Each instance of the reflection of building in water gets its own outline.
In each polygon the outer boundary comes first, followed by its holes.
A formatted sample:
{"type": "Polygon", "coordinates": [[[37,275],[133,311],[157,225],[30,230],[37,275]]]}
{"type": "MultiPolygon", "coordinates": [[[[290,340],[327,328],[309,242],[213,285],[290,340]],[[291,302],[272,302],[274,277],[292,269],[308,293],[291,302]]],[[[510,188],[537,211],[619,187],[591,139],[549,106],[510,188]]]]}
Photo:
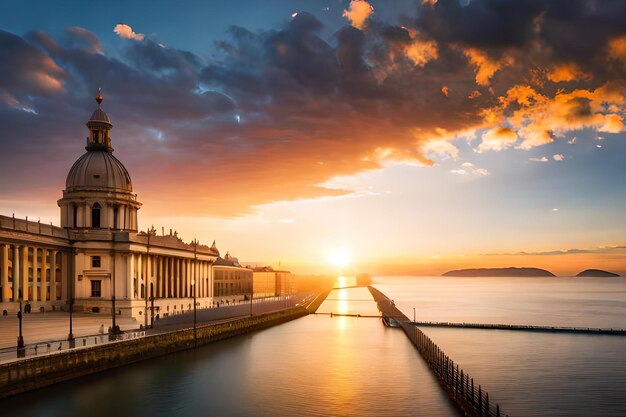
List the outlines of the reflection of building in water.
{"type": "Polygon", "coordinates": [[[216,259],[213,264],[214,292],[213,296],[216,303],[220,305],[225,305],[234,304],[243,300],[249,300],[251,292],[252,280],[252,270],[240,265],[238,259],[227,253],[224,257],[216,259]]]}
{"type": "Polygon", "coordinates": [[[293,277],[289,271],[275,270],[268,266],[263,267],[258,267],[253,269],[253,283],[254,297],[267,297],[287,295],[295,292],[293,277]]]}
{"type": "Polygon", "coordinates": [[[114,300],[116,313],[143,319],[149,314],[149,297],[154,296],[155,314],[162,316],[180,313],[193,308],[193,284],[197,285],[197,300],[199,308],[213,305],[212,263],[218,259],[220,253],[215,246],[209,247],[196,242],[186,243],[170,230],[166,236],[164,228],[159,236],[154,229],[138,233],[137,211],[142,207],[133,191],[130,175],[122,163],[114,156],[110,132],[113,126],[108,116],[101,108],[102,97],[97,95],[98,106],[87,123],[89,134],[86,145],[86,151],[69,170],[63,197],[59,200],[61,227],[0,216],[0,281],[1,293],[0,308],[15,312],[19,307],[19,298],[30,303],[34,311],[67,310],[71,290],[75,299],[75,310],[105,313],[112,313],[114,300]]]}

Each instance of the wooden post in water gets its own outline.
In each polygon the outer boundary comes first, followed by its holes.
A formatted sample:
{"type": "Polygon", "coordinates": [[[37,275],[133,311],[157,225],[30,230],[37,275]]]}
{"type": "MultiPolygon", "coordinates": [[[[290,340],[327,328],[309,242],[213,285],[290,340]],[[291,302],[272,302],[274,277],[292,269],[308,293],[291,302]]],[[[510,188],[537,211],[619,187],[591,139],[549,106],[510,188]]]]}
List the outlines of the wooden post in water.
{"type": "Polygon", "coordinates": [[[459,393],[462,398],[464,395],[464,372],[465,371],[461,370],[461,380],[459,393]]]}
{"type": "Polygon", "coordinates": [[[478,397],[478,408],[479,416],[482,417],[483,413],[482,412],[482,390],[480,385],[479,384],[478,397]]]}
{"type": "Polygon", "coordinates": [[[489,400],[489,395],[490,394],[486,393],[485,407],[487,416],[489,416],[490,411],[489,400]]]}

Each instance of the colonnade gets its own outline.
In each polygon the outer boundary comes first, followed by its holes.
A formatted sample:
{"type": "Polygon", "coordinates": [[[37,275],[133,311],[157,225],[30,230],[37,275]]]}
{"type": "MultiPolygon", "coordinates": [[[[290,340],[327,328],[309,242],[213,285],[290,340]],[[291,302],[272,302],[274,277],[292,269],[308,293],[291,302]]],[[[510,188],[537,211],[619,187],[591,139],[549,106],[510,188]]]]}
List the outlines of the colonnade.
{"type": "Polygon", "coordinates": [[[196,298],[213,297],[213,292],[211,284],[211,261],[164,255],[130,253],[128,261],[128,268],[127,293],[131,299],[143,299],[148,298],[152,295],[156,298],[193,298],[193,285],[197,286],[196,298]]]}
{"type": "Polygon", "coordinates": [[[67,278],[68,253],[55,248],[4,243],[0,243],[0,268],[1,302],[19,301],[21,295],[22,301],[35,301],[40,302],[61,300],[67,298],[63,293],[67,286],[67,278]]]}

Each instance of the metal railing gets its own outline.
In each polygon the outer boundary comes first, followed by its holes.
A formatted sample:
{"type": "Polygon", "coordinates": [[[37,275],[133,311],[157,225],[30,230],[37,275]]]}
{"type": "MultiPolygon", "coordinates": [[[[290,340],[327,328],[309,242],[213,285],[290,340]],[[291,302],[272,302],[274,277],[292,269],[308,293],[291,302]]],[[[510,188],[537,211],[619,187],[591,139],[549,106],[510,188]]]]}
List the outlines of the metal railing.
{"type": "Polygon", "coordinates": [[[88,335],[77,337],[72,341],[66,339],[60,340],[50,340],[26,345],[24,348],[19,349],[15,347],[5,348],[0,349],[0,363],[5,363],[32,357],[45,355],[76,348],[100,345],[123,340],[129,340],[146,336],[145,330],[137,331],[129,331],[116,335],[110,335],[107,333],[103,333],[88,335]]]}
{"type": "Polygon", "coordinates": [[[428,365],[440,383],[448,393],[451,399],[465,415],[475,417],[500,417],[509,416],[501,411],[499,404],[494,404],[490,401],[489,394],[483,389],[481,385],[475,384],[474,379],[452,360],[427,336],[418,328],[399,310],[395,306],[394,302],[377,289],[370,286],[368,287],[384,318],[397,322],[417,349],[420,355],[428,365]]]}

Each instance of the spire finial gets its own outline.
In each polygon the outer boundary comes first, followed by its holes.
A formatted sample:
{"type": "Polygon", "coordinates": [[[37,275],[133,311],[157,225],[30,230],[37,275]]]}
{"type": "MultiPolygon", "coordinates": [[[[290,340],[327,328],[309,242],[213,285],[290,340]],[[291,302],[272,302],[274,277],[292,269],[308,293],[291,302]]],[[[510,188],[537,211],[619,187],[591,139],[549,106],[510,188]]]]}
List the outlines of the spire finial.
{"type": "Polygon", "coordinates": [[[102,92],[102,88],[99,88],[98,90],[98,94],[95,99],[98,103],[99,109],[100,107],[101,103],[103,100],[102,92]]]}

